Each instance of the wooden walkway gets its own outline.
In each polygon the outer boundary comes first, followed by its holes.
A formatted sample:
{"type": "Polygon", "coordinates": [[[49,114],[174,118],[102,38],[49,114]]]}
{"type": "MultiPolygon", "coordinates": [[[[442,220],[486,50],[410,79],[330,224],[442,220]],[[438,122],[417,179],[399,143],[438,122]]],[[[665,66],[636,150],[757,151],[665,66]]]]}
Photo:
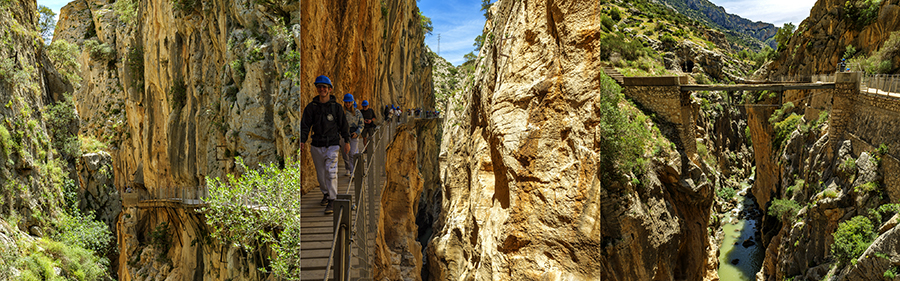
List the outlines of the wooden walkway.
{"type": "MultiPolygon", "coordinates": [[[[318,187],[301,197],[301,280],[315,280],[322,281],[326,273],[326,265],[334,237],[334,229],[333,224],[334,216],[338,215],[338,209],[332,214],[324,214],[325,207],[319,205],[323,197],[318,187]]],[[[354,193],[352,186],[349,192],[346,191],[350,183],[350,177],[345,176],[346,171],[343,161],[339,159],[338,171],[338,194],[354,193]]],[[[351,243],[351,265],[354,269],[359,266],[360,260],[356,255],[357,251],[357,243],[351,243]]],[[[358,270],[351,269],[351,280],[357,280],[359,274],[358,270]]],[[[332,268],[327,269],[330,273],[329,280],[334,280],[333,265],[332,261],[332,268]]],[[[354,211],[350,214],[352,223],[356,212],[354,211]]]]}

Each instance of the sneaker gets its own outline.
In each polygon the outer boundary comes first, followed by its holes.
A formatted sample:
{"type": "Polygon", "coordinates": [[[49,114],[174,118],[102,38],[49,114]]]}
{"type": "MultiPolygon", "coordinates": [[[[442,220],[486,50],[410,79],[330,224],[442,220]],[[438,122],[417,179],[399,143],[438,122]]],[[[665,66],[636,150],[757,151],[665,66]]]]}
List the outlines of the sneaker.
{"type": "Polygon", "coordinates": [[[328,202],[324,212],[326,214],[331,214],[335,211],[332,210],[334,209],[333,202],[335,200],[328,200],[328,202]]]}
{"type": "Polygon", "coordinates": [[[326,195],[325,194],[323,198],[320,202],[320,206],[325,206],[329,204],[328,196],[326,195]]]}

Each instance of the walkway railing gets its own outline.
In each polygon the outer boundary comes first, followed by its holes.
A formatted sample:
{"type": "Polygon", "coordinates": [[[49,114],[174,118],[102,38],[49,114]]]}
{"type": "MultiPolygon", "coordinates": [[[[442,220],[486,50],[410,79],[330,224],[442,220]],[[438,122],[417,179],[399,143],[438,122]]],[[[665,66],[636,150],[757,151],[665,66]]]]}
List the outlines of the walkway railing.
{"type": "MultiPolygon", "coordinates": [[[[352,257],[356,257],[359,261],[357,268],[359,274],[358,279],[371,279],[374,259],[375,237],[377,230],[378,213],[376,212],[381,195],[385,170],[385,156],[387,145],[393,140],[398,126],[408,120],[405,113],[400,116],[384,122],[378,127],[358,154],[354,155],[351,161],[355,162],[353,174],[344,194],[339,194],[335,201],[334,232],[334,238],[328,261],[325,268],[329,268],[333,265],[333,275],[335,280],[350,280],[352,265],[352,257]],[[356,254],[351,251],[354,243],[356,247],[356,254]],[[351,215],[351,210],[356,210],[355,215],[351,215]],[[349,194],[352,188],[353,195],[349,194]]],[[[327,280],[332,276],[330,271],[325,275],[323,280],[327,280]]]]}
{"type": "Polygon", "coordinates": [[[871,74],[861,73],[860,82],[860,90],[867,93],[894,96],[900,91],[900,75],[888,74],[871,74]]]}
{"type": "Polygon", "coordinates": [[[125,206],[130,206],[143,203],[155,202],[164,203],[174,203],[186,205],[200,205],[205,204],[204,198],[209,197],[209,189],[205,186],[193,186],[189,187],[159,187],[154,189],[148,195],[149,198],[141,198],[139,194],[127,188],[123,196],[123,204],[125,206]]]}
{"type": "MultiPolygon", "coordinates": [[[[344,194],[339,194],[335,202],[334,231],[334,237],[328,263],[325,268],[329,268],[334,263],[333,274],[336,280],[350,280],[352,266],[352,257],[359,259],[357,280],[370,280],[374,277],[372,273],[377,229],[378,210],[384,182],[387,146],[391,143],[396,135],[397,128],[401,124],[407,123],[411,119],[430,119],[439,118],[439,114],[426,112],[409,115],[405,112],[401,116],[385,122],[376,128],[374,133],[358,154],[354,155],[354,170],[349,185],[346,189],[344,194]],[[356,254],[351,249],[354,244],[356,248],[356,254]],[[351,216],[353,209],[355,214],[351,216]],[[353,190],[353,195],[349,194],[353,190]]],[[[332,273],[328,272],[323,280],[328,280],[332,273]]]]}

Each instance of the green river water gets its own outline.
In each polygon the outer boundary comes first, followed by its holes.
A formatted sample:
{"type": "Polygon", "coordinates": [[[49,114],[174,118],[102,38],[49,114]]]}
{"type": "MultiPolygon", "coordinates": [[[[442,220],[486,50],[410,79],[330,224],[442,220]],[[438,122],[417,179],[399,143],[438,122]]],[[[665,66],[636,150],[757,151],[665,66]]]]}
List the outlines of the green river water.
{"type": "Polygon", "coordinates": [[[751,216],[747,216],[743,219],[737,220],[739,210],[744,207],[755,209],[756,205],[752,200],[745,198],[742,204],[726,215],[723,230],[725,236],[720,249],[718,273],[721,281],[740,280],[755,280],[755,274],[760,270],[764,257],[764,250],[760,245],[759,237],[754,237],[758,220],[746,218],[751,216]],[[746,248],[741,244],[748,239],[752,240],[755,244],[746,248]],[[738,260],[737,265],[731,264],[734,259],[738,260]],[[732,223],[736,220],[736,224],[732,223]]]}

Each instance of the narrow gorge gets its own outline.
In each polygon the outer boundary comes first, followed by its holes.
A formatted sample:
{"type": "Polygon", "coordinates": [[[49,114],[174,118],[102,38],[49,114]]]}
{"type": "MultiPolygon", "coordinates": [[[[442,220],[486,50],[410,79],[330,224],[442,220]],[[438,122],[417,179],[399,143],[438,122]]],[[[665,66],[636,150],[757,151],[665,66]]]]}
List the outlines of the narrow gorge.
{"type": "Polygon", "coordinates": [[[425,45],[447,15],[427,15],[437,4],[410,0],[270,1],[230,0],[73,0],[61,8],[53,31],[46,33],[47,12],[39,1],[0,1],[0,44],[0,133],[0,280],[321,280],[346,265],[352,280],[900,280],[900,83],[894,74],[900,71],[900,0],[818,0],[802,23],[776,25],[745,19],[708,0],[627,1],[483,0],[484,23],[471,53],[457,66],[425,45]],[[313,81],[321,74],[331,78],[335,98],[350,94],[374,108],[380,129],[360,155],[363,169],[338,172],[350,213],[301,212],[302,198],[321,199],[311,152],[300,150],[301,111],[317,94],[313,81]]]}

